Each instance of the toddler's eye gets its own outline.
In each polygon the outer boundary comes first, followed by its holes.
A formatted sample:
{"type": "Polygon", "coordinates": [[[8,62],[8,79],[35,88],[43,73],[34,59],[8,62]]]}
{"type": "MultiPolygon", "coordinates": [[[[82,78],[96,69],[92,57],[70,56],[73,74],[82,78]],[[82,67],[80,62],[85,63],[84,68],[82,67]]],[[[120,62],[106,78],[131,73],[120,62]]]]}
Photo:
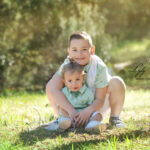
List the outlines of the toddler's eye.
{"type": "Polygon", "coordinates": [[[69,84],[72,80],[68,80],[69,84]]]}
{"type": "Polygon", "coordinates": [[[80,79],[75,79],[78,81],[80,81],[80,79]]]}
{"type": "Polygon", "coordinates": [[[83,51],[87,51],[87,49],[83,49],[83,51]]]}

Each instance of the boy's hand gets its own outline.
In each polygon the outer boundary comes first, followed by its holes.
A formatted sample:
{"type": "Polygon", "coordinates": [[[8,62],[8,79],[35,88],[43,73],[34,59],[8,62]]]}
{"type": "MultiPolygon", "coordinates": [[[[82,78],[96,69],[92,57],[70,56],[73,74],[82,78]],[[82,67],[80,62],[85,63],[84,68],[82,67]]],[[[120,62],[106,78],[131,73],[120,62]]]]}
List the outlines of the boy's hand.
{"type": "Polygon", "coordinates": [[[87,124],[92,113],[92,111],[90,107],[88,107],[86,108],[80,112],[79,112],[76,114],[74,119],[77,127],[82,127],[87,124]]]}
{"type": "Polygon", "coordinates": [[[69,116],[72,120],[73,122],[74,120],[74,119],[78,112],[74,109],[74,111],[73,109],[70,113],[69,111],[69,116]]]}

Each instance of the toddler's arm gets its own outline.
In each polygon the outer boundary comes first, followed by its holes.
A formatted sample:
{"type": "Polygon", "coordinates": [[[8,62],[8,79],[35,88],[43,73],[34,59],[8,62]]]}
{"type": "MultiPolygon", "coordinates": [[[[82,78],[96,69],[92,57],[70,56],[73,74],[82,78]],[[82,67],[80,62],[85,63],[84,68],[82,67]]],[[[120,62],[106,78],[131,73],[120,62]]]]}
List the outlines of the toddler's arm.
{"type": "Polygon", "coordinates": [[[52,78],[47,84],[46,88],[46,92],[49,99],[53,98],[52,99],[56,102],[54,103],[59,104],[60,108],[61,107],[68,112],[69,116],[73,119],[75,115],[77,112],[72,105],[71,105],[62,92],[63,91],[61,91],[64,86],[64,84],[61,77],[57,74],[55,74],[52,78]]]}

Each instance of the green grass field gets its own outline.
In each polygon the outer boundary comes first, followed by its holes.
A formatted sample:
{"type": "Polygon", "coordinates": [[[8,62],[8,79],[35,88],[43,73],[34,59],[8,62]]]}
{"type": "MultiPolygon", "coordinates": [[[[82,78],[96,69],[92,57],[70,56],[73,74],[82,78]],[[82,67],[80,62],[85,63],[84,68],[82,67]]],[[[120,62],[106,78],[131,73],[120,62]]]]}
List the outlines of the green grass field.
{"type": "MultiPolygon", "coordinates": [[[[60,149],[65,150],[77,150],[81,149],[88,150],[100,150],[98,149],[107,150],[139,150],[149,150],[150,148],[150,90],[143,90],[141,89],[137,90],[133,90],[128,87],[124,109],[121,115],[128,127],[127,129],[115,129],[107,130],[102,133],[86,133],[83,129],[77,130],[70,130],[62,133],[60,132],[48,132],[42,129],[34,131],[29,131],[44,123],[46,123],[54,119],[52,111],[44,92],[34,93],[20,92],[18,93],[9,91],[2,94],[0,98],[0,150],[21,150],[19,149],[32,150],[54,149],[56,150],[60,149]]],[[[104,122],[108,122],[108,116],[105,118],[104,122]]]]}

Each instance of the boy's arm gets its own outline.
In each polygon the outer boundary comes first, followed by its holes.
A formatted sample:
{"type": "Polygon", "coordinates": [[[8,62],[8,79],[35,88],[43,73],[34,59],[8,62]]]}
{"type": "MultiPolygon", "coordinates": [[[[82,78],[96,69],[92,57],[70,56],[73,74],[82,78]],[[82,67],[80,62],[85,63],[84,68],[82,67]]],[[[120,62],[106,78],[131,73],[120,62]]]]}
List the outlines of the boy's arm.
{"type": "Polygon", "coordinates": [[[109,76],[107,68],[105,64],[103,63],[98,63],[97,74],[96,73],[95,84],[96,90],[95,95],[95,99],[91,105],[86,108],[82,111],[80,112],[77,122],[78,122],[77,124],[81,126],[81,125],[86,124],[89,119],[91,114],[96,111],[97,111],[103,106],[105,99],[105,97],[106,95],[109,82],[109,80],[110,76],[109,76]]]}
{"type": "Polygon", "coordinates": [[[79,113],[78,114],[77,119],[76,117],[76,122],[77,126],[81,126],[85,125],[88,121],[92,113],[99,110],[103,105],[105,100],[105,98],[107,91],[107,87],[109,86],[107,86],[103,88],[97,88],[95,94],[95,99],[91,105],[89,105],[89,106],[79,113]]]}
{"type": "Polygon", "coordinates": [[[64,87],[64,84],[61,77],[57,74],[55,72],[55,74],[52,78],[48,83],[46,87],[46,92],[49,99],[53,99],[57,105],[58,103],[60,107],[61,107],[68,112],[70,117],[73,118],[74,116],[77,112],[69,102],[66,98],[62,92],[62,88],[64,87]]]}
{"type": "Polygon", "coordinates": [[[92,113],[96,111],[100,110],[100,109],[104,104],[105,98],[107,91],[108,86],[107,86],[103,88],[97,88],[95,94],[95,99],[91,105],[89,106],[91,110],[92,113]]]}

